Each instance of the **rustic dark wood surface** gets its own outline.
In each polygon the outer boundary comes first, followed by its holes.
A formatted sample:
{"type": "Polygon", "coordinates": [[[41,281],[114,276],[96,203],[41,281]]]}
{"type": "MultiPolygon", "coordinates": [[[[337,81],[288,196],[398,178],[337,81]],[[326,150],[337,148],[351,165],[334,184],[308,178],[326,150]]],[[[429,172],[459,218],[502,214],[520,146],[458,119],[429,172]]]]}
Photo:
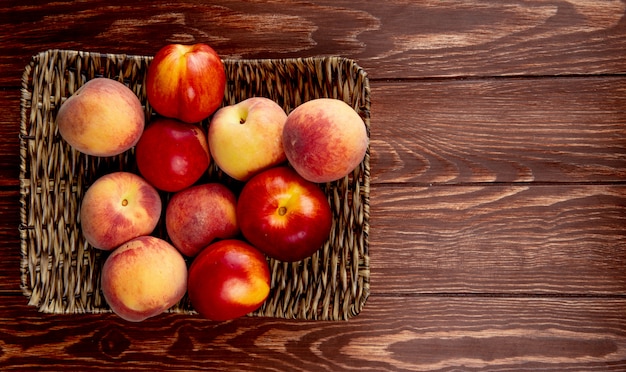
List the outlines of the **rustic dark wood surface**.
{"type": "Polygon", "coordinates": [[[329,1],[298,2],[218,0],[208,4],[198,1],[63,1],[47,3],[32,1],[0,1],[0,340],[0,370],[110,370],[213,369],[289,371],[547,370],[551,371],[626,370],[626,1],[597,1],[329,1]],[[345,322],[316,322],[244,317],[230,322],[209,322],[194,316],[165,314],[134,325],[112,315],[46,315],[29,306],[20,289],[18,146],[21,75],[31,56],[48,48],[151,55],[168,42],[211,44],[225,58],[298,57],[336,55],[355,59],[369,74],[372,89],[371,284],[371,295],[360,315],[345,322]]]}

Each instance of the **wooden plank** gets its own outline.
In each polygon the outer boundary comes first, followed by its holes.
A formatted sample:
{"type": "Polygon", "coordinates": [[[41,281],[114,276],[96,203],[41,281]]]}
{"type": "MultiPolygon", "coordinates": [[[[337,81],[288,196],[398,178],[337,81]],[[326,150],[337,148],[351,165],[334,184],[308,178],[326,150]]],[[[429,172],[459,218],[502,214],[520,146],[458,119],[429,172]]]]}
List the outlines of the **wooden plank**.
{"type": "Polygon", "coordinates": [[[626,186],[596,185],[550,185],[546,186],[516,185],[488,186],[465,186],[413,187],[408,186],[388,187],[376,186],[372,188],[370,249],[372,290],[396,294],[461,293],[555,294],[626,295],[626,186]]]}
{"type": "Polygon", "coordinates": [[[358,60],[369,72],[372,78],[414,78],[439,76],[546,75],[581,74],[610,74],[626,72],[626,4],[618,0],[598,2],[567,1],[549,2],[534,0],[519,2],[493,0],[486,2],[477,0],[449,2],[431,0],[418,2],[390,1],[383,2],[318,0],[313,2],[291,3],[287,6],[282,2],[251,2],[224,0],[209,3],[144,1],[138,4],[121,1],[59,2],[44,3],[31,1],[0,3],[0,28],[4,36],[0,39],[0,86],[17,86],[24,66],[32,55],[44,50],[60,48],[103,52],[152,55],[165,43],[209,43],[225,58],[303,57],[321,55],[340,55],[358,60]]]}
{"type": "Polygon", "coordinates": [[[195,316],[163,315],[138,323],[126,322],[114,315],[42,315],[22,305],[22,298],[5,295],[0,302],[0,366],[4,371],[29,369],[118,370],[122,367],[134,370],[191,369],[254,371],[307,371],[311,370],[354,371],[494,370],[589,371],[625,370],[626,364],[626,300],[601,298],[521,298],[371,297],[362,314],[346,322],[305,322],[271,319],[244,318],[222,323],[204,321],[195,316]]]}
{"type": "Polygon", "coordinates": [[[18,186],[20,160],[19,155],[20,108],[20,95],[19,90],[15,89],[0,90],[0,187],[10,187],[17,188],[18,186]]]}
{"type": "Polygon", "coordinates": [[[372,183],[413,182],[423,184],[442,183],[505,182],[623,182],[626,178],[626,77],[614,78],[500,79],[463,80],[459,81],[379,82],[372,85],[372,183]]]}
{"type": "Polygon", "coordinates": [[[20,284],[20,265],[21,257],[20,253],[19,216],[19,194],[18,190],[5,191],[0,189],[0,242],[3,242],[0,246],[0,295],[8,293],[14,294],[21,293],[20,284]]]}

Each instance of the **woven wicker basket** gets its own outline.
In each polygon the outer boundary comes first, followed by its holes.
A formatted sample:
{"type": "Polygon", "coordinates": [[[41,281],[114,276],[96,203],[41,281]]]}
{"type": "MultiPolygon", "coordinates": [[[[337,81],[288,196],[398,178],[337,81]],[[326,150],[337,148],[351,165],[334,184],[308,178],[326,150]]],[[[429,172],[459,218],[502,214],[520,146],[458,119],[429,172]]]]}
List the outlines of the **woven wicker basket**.
{"type": "MultiPolygon", "coordinates": [[[[21,280],[23,292],[29,299],[29,304],[46,313],[96,313],[111,312],[100,291],[100,272],[106,253],[91,247],[84,241],[80,229],[79,205],[84,192],[97,177],[115,170],[135,171],[133,150],[112,158],[99,158],[84,155],[74,150],[61,139],[55,124],[55,117],[61,103],[89,79],[102,76],[118,80],[130,87],[144,104],[147,118],[153,114],[147,102],[145,88],[145,75],[152,57],[92,53],[62,50],[50,50],[34,56],[25,69],[22,82],[20,142],[21,238],[21,280]]],[[[369,266],[368,243],[369,221],[369,148],[365,159],[353,173],[338,181],[320,185],[327,195],[334,215],[331,237],[319,251],[311,257],[296,263],[284,263],[269,259],[272,277],[271,292],[263,306],[250,315],[284,318],[335,320],[347,319],[360,312],[369,294],[369,266]]],[[[322,97],[329,97],[345,100],[363,117],[369,137],[370,108],[369,85],[366,73],[353,61],[336,57],[298,59],[224,60],[228,80],[224,104],[233,104],[251,96],[264,96],[275,100],[288,112],[307,100],[322,97]]],[[[237,183],[213,166],[208,173],[205,180],[218,180],[237,188],[237,183]]],[[[170,312],[192,314],[196,313],[185,296],[170,312]]],[[[161,222],[154,235],[167,239],[161,222]]]]}

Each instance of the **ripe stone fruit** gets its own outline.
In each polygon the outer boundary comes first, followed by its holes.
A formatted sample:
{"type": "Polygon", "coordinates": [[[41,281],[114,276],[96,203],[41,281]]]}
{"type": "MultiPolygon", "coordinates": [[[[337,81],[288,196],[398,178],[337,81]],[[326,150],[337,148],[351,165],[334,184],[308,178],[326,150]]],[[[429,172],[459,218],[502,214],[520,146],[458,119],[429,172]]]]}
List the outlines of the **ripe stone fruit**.
{"type": "Polygon", "coordinates": [[[115,314],[128,321],[138,322],[162,313],[180,301],[186,292],[188,271],[185,260],[175,248],[164,240],[150,236],[141,236],[124,244],[110,254],[103,266],[101,277],[103,296],[115,314]]]}
{"type": "Polygon", "coordinates": [[[241,192],[237,206],[237,212],[238,222],[243,235],[251,244],[269,256],[279,260],[289,262],[298,261],[308,257],[317,251],[325,243],[329,236],[332,223],[332,213],[325,194],[316,184],[305,180],[289,167],[282,166],[269,169],[255,176],[246,183],[241,192]]]}
{"type": "Polygon", "coordinates": [[[148,101],[155,111],[163,116],[177,119],[189,123],[198,122],[206,118],[211,114],[221,105],[224,96],[226,80],[224,65],[218,54],[208,45],[199,43],[192,45],[170,44],[165,46],[158,51],[149,65],[146,80],[146,88],[148,101]]]}
{"type": "Polygon", "coordinates": [[[75,149],[88,155],[107,157],[117,155],[133,147],[139,139],[144,129],[145,123],[145,116],[141,103],[136,95],[125,85],[117,81],[106,78],[95,78],[88,81],[70,96],[61,106],[57,114],[56,121],[61,137],[75,149]]]}
{"type": "Polygon", "coordinates": [[[136,147],[136,162],[141,175],[154,186],[158,189],[170,192],[176,192],[188,187],[198,181],[208,168],[210,161],[210,156],[206,136],[200,127],[195,125],[181,122],[173,119],[157,118],[146,128],[136,147]]]}
{"type": "Polygon", "coordinates": [[[167,232],[174,246],[183,254],[188,257],[194,257],[204,248],[216,239],[225,239],[234,237],[240,233],[236,216],[236,198],[233,192],[224,185],[217,183],[208,183],[190,187],[174,194],[167,205],[165,219],[167,232]]]}
{"type": "Polygon", "coordinates": [[[321,98],[305,102],[294,109],[288,116],[283,133],[283,145],[288,161],[301,176],[310,181],[319,183],[334,181],[344,177],[354,170],[364,158],[369,142],[365,124],[359,115],[347,104],[341,100],[326,98],[321,98]]]}
{"type": "Polygon", "coordinates": [[[94,247],[104,250],[111,250],[132,239],[142,235],[150,235],[155,228],[161,215],[162,202],[156,189],[139,176],[128,172],[113,172],[105,175],[97,179],[87,190],[83,197],[80,210],[81,228],[86,241],[94,247]]]}
{"type": "Polygon", "coordinates": [[[244,241],[233,239],[219,241],[210,245],[195,258],[189,269],[188,286],[188,295],[194,309],[202,316],[208,319],[219,321],[228,320],[243,316],[259,308],[269,295],[270,285],[270,274],[269,267],[264,255],[252,246],[244,241]]]}
{"type": "Polygon", "coordinates": [[[211,153],[215,162],[226,174],[238,180],[245,181],[258,172],[286,161],[286,157],[283,149],[282,138],[283,129],[287,116],[286,112],[275,102],[265,97],[252,97],[233,105],[224,107],[218,110],[212,118],[208,131],[208,140],[211,153]]]}

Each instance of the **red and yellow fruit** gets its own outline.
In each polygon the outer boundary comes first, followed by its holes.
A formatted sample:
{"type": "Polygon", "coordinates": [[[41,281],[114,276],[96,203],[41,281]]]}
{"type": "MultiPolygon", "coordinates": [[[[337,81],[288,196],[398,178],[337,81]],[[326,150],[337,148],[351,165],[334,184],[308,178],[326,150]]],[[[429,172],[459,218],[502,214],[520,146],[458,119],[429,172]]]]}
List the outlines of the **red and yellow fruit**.
{"type": "Polygon", "coordinates": [[[223,185],[218,183],[208,183],[190,187],[173,195],[166,208],[165,220],[167,232],[174,246],[183,254],[188,257],[194,257],[204,248],[217,239],[225,239],[234,237],[239,233],[239,229],[236,216],[236,198],[233,192],[223,185]]]}
{"type": "Polygon", "coordinates": [[[189,123],[195,123],[205,119],[215,111],[222,103],[225,91],[226,77],[223,63],[218,54],[208,45],[199,43],[192,45],[171,44],[167,45],[158,51],[149,66],[146,79],[146,88],[148,101],[157,113],[163,116],[180,120],[189,123]]]}
{"type": "Polygon", "coordinates": [[[145,115],[141,103],[136,95],[125,85],[117,81],[106,78],[94,78],[83,85],[62,104],[57,114],[56,121],[60,134],[64,140],[77,150],[88,155],[107,157],[120,154],[135,146],[143,132],[145,124],[145,115]]]}
{"type": "Polygon", "coordinates": [[[215,162],[226,174],[240,181],[244,181],[261,171],[286,161],[286,157],[283,149],[282,134],[287,116],[284,110],[276,103],[268,98],[260,97],[253,97],[232,105],[219,109],[212,118],[208,131],[208,140],[211,153],[215,162]]]}
{"type": "Polygon", "coordinates": [[[202,251],[195,259],[189,269],[188,286],[188,295],[194,309],[202,316],[208,319],[219,321],[233,319],[247,314],[259,308],[269,295],[270,287],[270,273],[268,264],[263,254],[247,243],[240,240],[226,239],[212,244],[202,251]]]}
{"type": "Polygon", "coordinates": [[[159,114],[145,130],[144,110],[136,96],[125,85],[109,79],[92,79],[60,107],[57,123],[62,137],[78,150],[90,155],[107,156],[116,155],[135,147],[137,168],[141,176],[127,172],[115,172],[98,179],[87,191],[81,204],[80,219],[85,239],[94,247],[111,251],[102,269],[102,289],[105,299],[115,313],[128,321],[141,321],[161,313],[180,301],[187,291],[193,308],[205,318],[218,321],[240,317],[260,308],[270,293],[270,273],[267,257],[286,262],[298,261],[311,256],[328,242],[333,223],[333,215],[326,195],[316,183],[331,182],[349,175],[363,160],[370,142],[364,122],[353,108],[338,99],[319,98],[301,104],[288,115],[277,103],[267,98],[253,97],[218,110],[223,102],[226,78],[223,62],[214,50],[203,44],[189,45],[169,44],[157,53],[149,66],[146,81],[147,102],[159,114]],[[242,182],[239,198],[222,183],[197,184],[213,161],[228,176],[242,182]],[[169,244],[166,240],[150,236],[163,214],[169,244]],[[164,211],[157,189],[173,193],[164,211]],[[213,115],[206,133],[195,124],[213,115]],[[188,270],[185,255],[192,263],[188,270]]]}
{"type": "Polygon", "coordinates": [[[332,223],[332,213],[324,192],[314,183],[307,181],[290,168],[286,167],[276,167],[267,170],[255,176],[246,183],[239,197],[237,208],[237,216],[239,225],[243,235],[250,243],[269,256],[282,261],[292,262],[304,259],[320,249],[329,237],[332,223]]]}
{"type": "Polygon", "coordinates": [[[151,234],[155,228],[161,215],[162,202],[157,190],[142,178],[132,173],[126,172],[113,172],[105,175],[96,180],[87,190],[82,200],[80,211],[81,225],[82,232],[87,242],[98,249],[111,250],[130,240],[139,236],[151,234]]]}
{"type": "Polygon", "coordinates": [[[283,145],[285,153],[289,162],[300,175],[310,181],[318,183],[334,181],[344,177],[353,171],[362,161],[366,153],[369,141],[365,125],[360,116],[347,104],[341,100],[325,98],[321,98],[305,102],[293,110],[288,116],[283,133],[283,145]]]}
{"type": "Polygon", "coordinates": [[[136,162],[141,175],[154,186],[158,189],[170,192],[179,191],[196,183],[207,170],[210,163],[210,155],[206,136],[200,127],[172,119],[158,118],[148,125],[136,147],[136,162]]]}
{"type": "Polygon", "coordinates": [[[172,246],[164,240],[149,236],[141,236],[124,244],[109,255],[102,268],[101,283],[104,297],[115,314],[128,321],[138,322],[162,313],[180,301],[187,290],[187,279],[188,273],[185,261],[180,253],[172,246]]]}

